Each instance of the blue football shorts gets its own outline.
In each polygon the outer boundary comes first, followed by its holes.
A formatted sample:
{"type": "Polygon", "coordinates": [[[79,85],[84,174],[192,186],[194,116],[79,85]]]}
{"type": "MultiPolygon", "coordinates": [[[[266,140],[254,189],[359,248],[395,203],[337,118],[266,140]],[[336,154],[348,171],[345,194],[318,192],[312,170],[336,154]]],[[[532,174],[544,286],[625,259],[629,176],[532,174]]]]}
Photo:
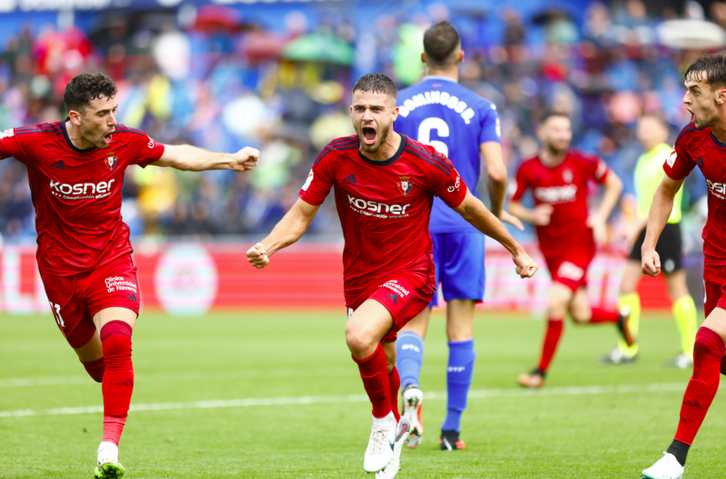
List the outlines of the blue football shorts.
{"type": "MultiPolygon", "coordinates": [[[[436,282],[437,287],[441,285],[444,299],[448,301],[455,299],[468,299],[483,302],[485,287],[484,245],[486,237],[481,233],[442,233],[432,234],[436,282]]],[[[438,306],[438,294],[436,294],[428,307],[438,306]]]]}

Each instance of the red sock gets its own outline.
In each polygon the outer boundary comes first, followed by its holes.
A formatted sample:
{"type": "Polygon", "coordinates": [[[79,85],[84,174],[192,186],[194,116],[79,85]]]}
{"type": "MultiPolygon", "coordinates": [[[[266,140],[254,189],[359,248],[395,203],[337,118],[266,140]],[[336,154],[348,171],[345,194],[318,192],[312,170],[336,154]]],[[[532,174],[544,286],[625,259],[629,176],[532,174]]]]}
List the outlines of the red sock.
{"type": "Polygon", "coordinates": [[[101,383],[104,375],[105,367],[105,362],[103,356],[100,359],[88,362],[81,361],[88,374],[89,374],[95,382],[101,383]]]}
{"type": "Polygon", "coordinates": [[[372,415],[377,418],[382,418],[388,415],[391,411],[391,404],[388,373],[386,357],[380,342],[375,351],[368,357],[362,360],[353,359],[358,365],[361,377],[365,388],[373,407],[372,415]]]}
{"type": "Polygon", "coordinates": [[[542,349],[542,354],[538,369],[545,374],[555,353],[561,337],[563,329],[563,319],[549,319],[546,333],[542,349]]]}
{"type": "Polygon", "coordinates": [[[391,407],[397,422],[400,420],[400,414],[398,408],[398,396],[401,383],[399,374],[395,365],[392,371],[388,375],[389,386],[391,407]]]}
{"type": "Polygon", "coordinates": [[[106,367],[102,384],[104,407],[104,428],[103,441],[118,444],[128,413],[133,388],[134,376],[131,355],[132,350],[131,343],[132,327],[123,321],[111,321],[104,326],[100,334],[106,367]]]}
{"type": "Polygon", "coordinates": [[[700,327],[697,334],[694,349],[694,361],[693,374],[685,392],[680,414],[680,418],[675,439],[686,444],[691,445],[718,390],[720,379],[720,363],[726,352],[726,348],[722,339],[716,332],[704,327],[700,327]]]}
{"type": "Polygon", "coordinates": [[[591,308],[592,314],[591,318],[590,323],[618,323],[620,316],[617,311],[610,311],[600,308],[591,308]]]}

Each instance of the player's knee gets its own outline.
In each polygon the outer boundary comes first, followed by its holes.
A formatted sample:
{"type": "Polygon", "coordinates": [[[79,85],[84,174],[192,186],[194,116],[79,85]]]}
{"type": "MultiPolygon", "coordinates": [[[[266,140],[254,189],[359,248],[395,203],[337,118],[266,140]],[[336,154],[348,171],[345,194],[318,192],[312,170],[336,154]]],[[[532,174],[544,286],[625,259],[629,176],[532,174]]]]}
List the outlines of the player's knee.
{"type": "Polygon", "coordinates": [[[374,341],[361,331],[351,328],[346,328],[346,343],[350,351],[356,356],[358,356],[374,348],[374,341]]]}
{"type": "Polygon", "coordinates": [[[130,357],[132,352],[131,337],[132,329],[130,325],[121,321],[113,321],[106,324],[101,331],[101,338],[103,355],[107,363],[114,358],[123,357],[123,358],[130,357]]]}

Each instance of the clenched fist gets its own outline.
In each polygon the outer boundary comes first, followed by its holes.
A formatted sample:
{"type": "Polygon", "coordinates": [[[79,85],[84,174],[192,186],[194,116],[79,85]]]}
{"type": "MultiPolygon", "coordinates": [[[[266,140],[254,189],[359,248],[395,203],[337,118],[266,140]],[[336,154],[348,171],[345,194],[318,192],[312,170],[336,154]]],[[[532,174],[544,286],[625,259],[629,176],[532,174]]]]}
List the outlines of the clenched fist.
{"type": "Polygon", "coordinates": [[[246,252],[247,256],[248,262],[258,269],[264,268],[270,261],[265,248],[263,244],[259,243],[255,245],[246,252]]]}

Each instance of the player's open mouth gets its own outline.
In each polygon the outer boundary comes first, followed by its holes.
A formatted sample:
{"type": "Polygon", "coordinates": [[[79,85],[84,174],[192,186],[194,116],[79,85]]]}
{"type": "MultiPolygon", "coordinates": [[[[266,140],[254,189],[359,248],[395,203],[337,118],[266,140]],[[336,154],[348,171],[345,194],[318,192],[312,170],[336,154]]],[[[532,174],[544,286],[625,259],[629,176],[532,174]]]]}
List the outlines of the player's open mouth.
{"type": "Polygon", "coordinates": [[[377,134],[376,130],[374,128],[370,127],[363,127],[362,130],[364,141],[367,144],[374,144],[376,140],[377,134]]]}
{"type": "Polygon", "coordinates": [[[112,138],[113,132],[110,132],[103,137],[106,144],[110,144],[112,140],[112,138]]]}

